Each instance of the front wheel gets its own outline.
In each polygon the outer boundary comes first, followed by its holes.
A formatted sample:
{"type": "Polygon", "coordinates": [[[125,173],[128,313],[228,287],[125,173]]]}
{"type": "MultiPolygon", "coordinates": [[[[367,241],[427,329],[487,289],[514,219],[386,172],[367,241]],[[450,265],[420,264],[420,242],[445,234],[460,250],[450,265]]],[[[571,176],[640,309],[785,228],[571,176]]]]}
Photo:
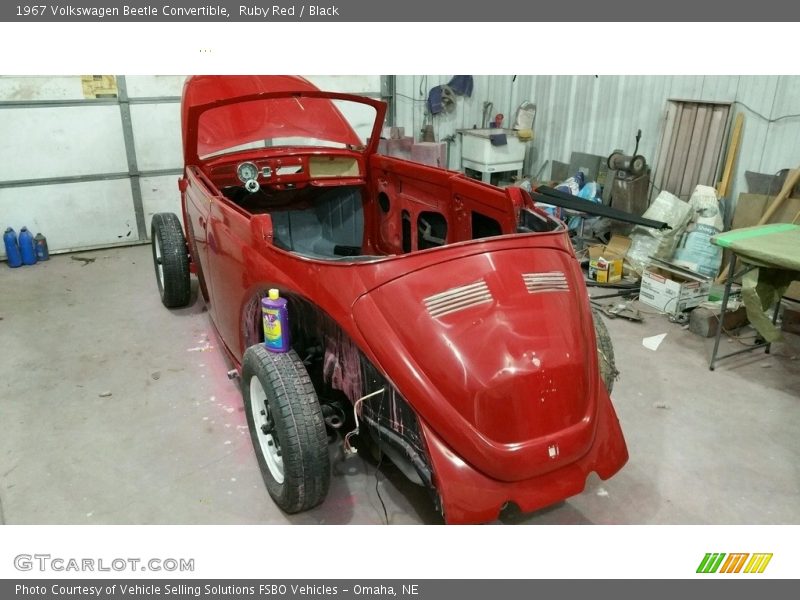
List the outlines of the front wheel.
{"type": "Polygon", "coordinates": [[[269,493],[275,503],[286,513],[295,513],[310,509],[322,502],[327,494],[330,480],[330,464],[327,445],[327,437],[322,411],[310,379],[302,362],[294,351],[283,353],[271,353],[261,343],[247,348],[243,360],[241,381],[246,415],[253,444],[262,475],[269,493]]]}
{"type": "Polygon", "coordinates": [[[154,265],[158,288],[163,305],[168,308],[174,308],[183,307],[189,304],[191,291],[188,252],[186,243],[179,218],[173,213],[158,213],[153,216],[151,224],[151,241],[154,265]]]}

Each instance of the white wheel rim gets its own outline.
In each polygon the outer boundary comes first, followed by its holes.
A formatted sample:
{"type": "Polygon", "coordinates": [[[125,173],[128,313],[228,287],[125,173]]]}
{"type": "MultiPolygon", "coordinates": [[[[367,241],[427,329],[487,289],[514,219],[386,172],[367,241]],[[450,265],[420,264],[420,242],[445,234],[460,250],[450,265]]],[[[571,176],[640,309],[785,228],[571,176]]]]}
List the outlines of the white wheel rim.
{"type": "Polygon", "coordinates": [[[163,289],[164,285],[163,260],[162,257],[162,250],[160,242],[158,235],[156,235],[155,239],[156,261],[157,275],[160,287],[163,289]]]}
{"type": "Polygon", "coordinates": [[[250,381],[250,407],[256,434],[262,455],[272,476],[278,484],[282,484],[284,480],[284,469],[280,446],[277,437],[273,435],[274,429],[264,433],[270,425],[270,414],[266,394],[258,378],[254,375],[250,381]]]}

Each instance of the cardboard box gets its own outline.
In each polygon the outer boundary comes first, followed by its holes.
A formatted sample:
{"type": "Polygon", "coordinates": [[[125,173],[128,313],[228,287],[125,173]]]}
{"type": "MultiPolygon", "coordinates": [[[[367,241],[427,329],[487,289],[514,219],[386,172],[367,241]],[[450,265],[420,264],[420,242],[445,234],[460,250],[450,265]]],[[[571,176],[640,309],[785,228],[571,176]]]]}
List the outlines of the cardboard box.
{"type": "Polygon", "coordinates": [[[589,278],[600,283],[612,283],[622,279],[624,258],[631,244],[630,238],[620,235],[613,235],[607,245],[595,245],[589,246],[589,278]]]}
{"type": "Polygon", "coordinates": [[[712,283],[711,279],[689,270],[659,259],[651,259],[642,276],[639,300],[643,303],[666,313],[676,314],[697,306],[708,298],[712,283]]]}
{"type": "Polygon", "coordinates": [[[600,258],[591,258],[589,264],[589,269],[588,274],[590,279],[602,283],[613,283],[621,280],[622,276],[622,271],[623,259],[619,258],[615,259],[607,259],[602,257],[600,258]]]}

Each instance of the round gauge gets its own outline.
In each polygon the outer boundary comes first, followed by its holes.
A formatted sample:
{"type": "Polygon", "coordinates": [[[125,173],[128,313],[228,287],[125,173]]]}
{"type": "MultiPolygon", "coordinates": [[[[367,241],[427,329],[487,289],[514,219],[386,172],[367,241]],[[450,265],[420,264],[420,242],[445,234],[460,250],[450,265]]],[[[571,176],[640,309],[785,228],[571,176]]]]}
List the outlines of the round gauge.
{"type": "Polygon", "coordinates": [[[258,168],[254,163],[250,162],[244,162],[239,164],[237,168],[237,175],[240,180],[244,183],[248,181],[257,179],[258,175],[258,168]]]}

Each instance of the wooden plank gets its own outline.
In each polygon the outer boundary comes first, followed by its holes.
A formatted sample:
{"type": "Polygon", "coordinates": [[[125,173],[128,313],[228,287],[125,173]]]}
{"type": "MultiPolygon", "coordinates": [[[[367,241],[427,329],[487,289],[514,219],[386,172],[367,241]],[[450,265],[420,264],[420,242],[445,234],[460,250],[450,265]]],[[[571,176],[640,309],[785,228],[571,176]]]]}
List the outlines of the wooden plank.
{"type": "Polygon", "coordinates": [[[664,189],[671,192],[681,198],[681,182],[686,169],[686,163],[689,151],[689,145],[695,124],[698,105],[695,103],[686,103],[683,108],[680,120],[678,133],[672,161],[669,171],[669,176],[664,189]]]}
{"type": "Polygon", "coordinates": [[[736,117],[730,144],[728,148],[725,165],[721,181],[717,189],[718,197],[723,198],[727,197],[730,190],[732,175],[740,143],[744,119],[744,115],[741,111],[736,117]]]}
{"type": "Polygon", "coordinates": [[[672,129],[669,138],[665,159],[665,165],[659,186],[661,190],[667,190],[670,176],[678,142],[678,135],[680,130],[684,112],[684,104],[679,102],[676,105],[676,110],[672,124],[672,129]]]}
{"type": "Polygon", "coordinates": [[[654,187],[659,190],[663,189],[664,182],[668,172],[668,162],[670,158],[670,149],[672,146],[673,135],[678,109],[678,103],[668,100],[661,135],[661,140],[658,148],[655,166],[653,171],[654,183],[654,187]]]}
{"type": "Polygon", "coordinates": [[[697,183],[700,169],[702,162],[702,154],[705,149],[708,134],[710,117],[712,112],[710,107],[703,105],[699,105],[697,111],[697,115],[694,128],[689,145],[689,150],[685,169],[679,193],[679,197],[689,197],[692,193],[697,183]]]}
{"type": "Polygon", "coordinates": [[[727,105],[722,106],[715,106],[713,110],[707,138],[706,147],[703,153],[703,161],[697,183],[714,187],[716,184],[716,175],[719,167],[726,126],[730,107],[727,105]]]}

